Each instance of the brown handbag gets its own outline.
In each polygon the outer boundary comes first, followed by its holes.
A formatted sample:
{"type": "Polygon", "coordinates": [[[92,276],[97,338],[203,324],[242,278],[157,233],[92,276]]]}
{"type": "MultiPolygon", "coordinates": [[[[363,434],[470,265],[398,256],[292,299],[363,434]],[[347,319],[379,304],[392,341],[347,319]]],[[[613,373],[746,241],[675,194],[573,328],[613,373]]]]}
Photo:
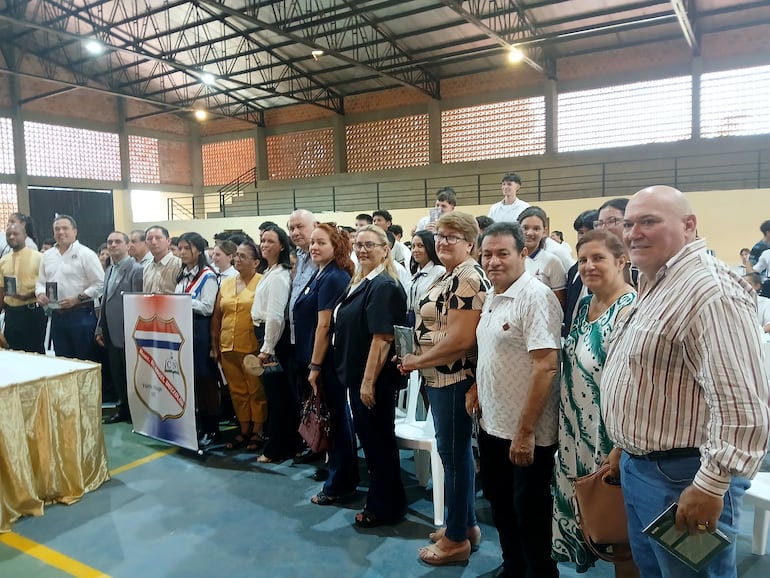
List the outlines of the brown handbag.
{"type": "Polygon", "coordinates": [[[309,396],[303,405],[299,430],[300,435],[305,441],[309,449],[315,453],[323,452],[329,450],[332,443],[331,426],[329,412],[322,398],[322,392],[320,386],[316,395],[311,391],[309,396]]]}
{"type": "Polygon", "coordinates": [[[620,561],[630,559],[630,550],[623,547],[623,554],[615,553],[613,548],[604,548],[603,545],[613,545],[628,544],[627,520],[621,486],[618,480],[609,475],[610,465],[605,464],[592,473],[575,479],[575,510],[577,521],[589,549],[600,558],[609,561],[620,561]]]}

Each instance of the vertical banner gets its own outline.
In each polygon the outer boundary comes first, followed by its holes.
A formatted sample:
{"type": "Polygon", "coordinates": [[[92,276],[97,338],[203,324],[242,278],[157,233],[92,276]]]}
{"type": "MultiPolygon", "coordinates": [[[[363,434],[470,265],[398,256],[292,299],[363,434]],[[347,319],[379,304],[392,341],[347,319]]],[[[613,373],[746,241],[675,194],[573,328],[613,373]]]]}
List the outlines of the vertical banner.
{"type": "Polygon", "coordinates": [[[138,433],[188,449],[198,451],[198,440],[196,432],[193,363],[192,303],[190,294],[152,294],[124,293],[125,344],[128,399],[134,430],[138,433]]]}

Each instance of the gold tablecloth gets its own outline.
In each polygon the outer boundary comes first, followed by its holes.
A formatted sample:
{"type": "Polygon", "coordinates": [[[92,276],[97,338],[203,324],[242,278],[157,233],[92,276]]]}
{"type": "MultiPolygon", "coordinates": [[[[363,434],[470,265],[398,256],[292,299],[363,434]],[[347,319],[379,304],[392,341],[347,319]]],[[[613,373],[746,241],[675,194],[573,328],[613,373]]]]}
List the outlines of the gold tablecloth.
{"type": "Polygon", "coordinates": [[[71,504],[110,478],[101,422],[101,372],[99,364],[10,351],[0,351],[0,532],[10,531],[13,522],[23,515],[42,515],[45,504],[56,503],[71,504]]]}

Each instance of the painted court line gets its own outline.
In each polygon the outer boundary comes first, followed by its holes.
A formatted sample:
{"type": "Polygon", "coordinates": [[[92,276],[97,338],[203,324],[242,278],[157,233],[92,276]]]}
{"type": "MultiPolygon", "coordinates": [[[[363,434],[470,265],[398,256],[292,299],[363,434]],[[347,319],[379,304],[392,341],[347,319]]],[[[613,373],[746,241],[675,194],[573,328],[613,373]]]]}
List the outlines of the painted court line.
{"type": "Polygon", "coordinates": [[[64,555],[41,544],[35,542],[13,532],[11,532],[0,535],[0,542],[23,553],[39,560],[46,564],[69,574],[77,578],[109,578],[109,575],[90,567],[64,555]]]}
{"type": "MultiPolygon", "coordinates": [[[[47,565],[63,571],[77,578],[110,578],[108,574],[101,572],[50,548],[13,532],[0,534],[0,543],[10,547],[39,560],[47,565]]],[[[114,476],[178,451],[176,447],[170,447],[111,470],[110,474],[114,476]]]]}
{"type": "Polygon", "coordinates": [[[155,460],[164,456],[176,453],[178,449],[177,447],[169,447],[169,448],[159,451],[119,467],[115,468],[109,472],[111,476],[115,476],[119,474],[155,460]]]}

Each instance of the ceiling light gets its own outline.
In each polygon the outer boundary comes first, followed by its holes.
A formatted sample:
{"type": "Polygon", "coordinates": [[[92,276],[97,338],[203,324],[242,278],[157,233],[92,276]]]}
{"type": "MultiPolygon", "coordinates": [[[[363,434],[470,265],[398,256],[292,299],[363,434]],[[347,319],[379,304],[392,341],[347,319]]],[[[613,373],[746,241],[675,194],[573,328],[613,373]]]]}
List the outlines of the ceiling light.
{"type": "Polygon", "coordinates": [[[514,63],[518,63],[522,61],[525,57],[524,53],[520,49],[515,46],[511,46],[508,54],[508,58],[509,62],[514,63]]]}
{"type": "Polygon", "coordinates": [[[312,58],[313,57],[316,61],[320,57],[324,55],[324,51],[320,49],[316,49],[311,51],[312,58]]]}
{"type": "Polygon", "coordinates": [[[88,52],[94,55],[99,55],[104,51],[104,47],[102,43],[96,40],[92,39],[86,42],[85,47],[88,52]]]}
{"type": "Polygon", "coordinates": [[[207,85],[211,85],[214,84],[215,80],[216,80],[213,74],[205,72],[201,74],[200,81],[207,85]]]}
{"type": "Polygon", "coordinates": [[[208,115],[206,111],[201,109],[195,109],[194,114],[195,118],[200,121],[206,120],[208,115]]]}

